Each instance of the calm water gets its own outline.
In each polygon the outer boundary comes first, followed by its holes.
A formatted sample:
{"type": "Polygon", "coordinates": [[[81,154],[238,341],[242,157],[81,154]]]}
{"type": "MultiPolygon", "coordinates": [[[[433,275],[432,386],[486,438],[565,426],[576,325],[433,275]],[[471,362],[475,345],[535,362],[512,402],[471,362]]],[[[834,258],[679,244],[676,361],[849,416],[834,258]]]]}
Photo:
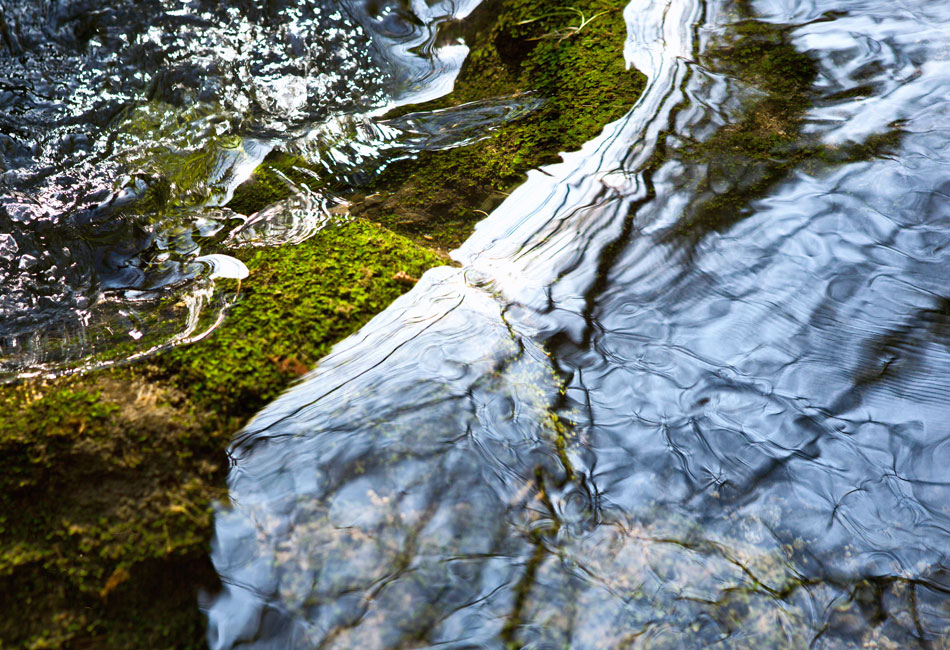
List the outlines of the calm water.
{"type": "MultiPolygon", "coordinates": [[[[737,14],[714,0],[638,0],[627,6],[627,59],[651,78],[644,98],[582,150],[527,180],[454,255],[463,268],[437,270],[328,357],[313,374],[259,414],[234,443],[230,488],[235,508],[219,512],[213,560],[227,587],[208,607],[211,647],[450,648],[946,647],[950,638],[950,486],[950,292],[948,277],[950,221],[950,5],[941,0],[770,1],[753,5],[763,21],[787,26],[790,42],[820,65],[802,136],[833,151],[889,131],[900,134],[890,152],[863,161],[795,168],[715,229],[676,227],[709,196],[705,163],[669,153],[681,143],[702,141],[741,114],[740,106],[756,92],[714,67],[704,54],[727,33],[737,14]]],[[[715,194],[742,186],[742,178],[725,175],[711,186],[715,194]]]]}
{"type": "MultiPolygon", "coordinates": [[[[860,161],[794,165],[715,224],[691,219],[717,196],[736,196],[763,164],[723,172],[687,151],[727,129],[760,94],[716,62],[740,16],[726,0],[634,0],[626,7],[628,63],[649,75],[647,91],[626,116],[561,163],[532,174],[453,255],[461,267],[436,269],[360,332],[338,345],[311,375],[260,413],[235,439],[229,484],[234,507],[219,510],[212,558],[226,588],[205,603],[211,648],[851,648],[950,648],[950,126],[950,4],[943,0],[757,0],[751,7],[819,65],[800,140],[834,153],[891,133],[891,145],[860,161]]],[[[214,289],[214,276],[243,274],[229,248],[299,242],[336,217],[346,193],[304,191],[253,216],[222,208],[236,185],[276,146],[326,164],[331,179],[427,148],[459,145],[532,107],[533,98],[504,98],[399,122],[378,117],[390,106],[446,93],[466,53],[463,46],[434,47],[438,25],[478,4],[298,0],[257,5],[243,2],[46,2],[11,0],[2,7],[0,99],[0,367],[7,376],[104,364],[196,338],[213,326],[229,297],[214,289]]]]}

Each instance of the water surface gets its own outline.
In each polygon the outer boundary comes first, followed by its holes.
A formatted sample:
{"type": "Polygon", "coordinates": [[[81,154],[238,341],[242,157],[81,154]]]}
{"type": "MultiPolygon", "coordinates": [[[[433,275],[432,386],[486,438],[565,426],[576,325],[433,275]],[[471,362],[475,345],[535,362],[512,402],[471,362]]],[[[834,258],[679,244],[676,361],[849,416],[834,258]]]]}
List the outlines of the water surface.
{"type": "Polygon", "coordinates": [[[948,293],[950,165],[950,5],[940,0],[759,1],[752,4],[759,23],[817,64],[795,147],[820,155],[744,161],[731,175],[689,152],[737,124],[763,93],[722,64],[722,51],[748,21],[738,7],[713,0],[636,0],[627,7],[627,61],[650,77],[646,92],[628,114],[562,163],[533,174],[453,255],[462,268],[439,268],[326,358],[309,377],[261,412],[235,440],[229,485],[234,508],[219,511],[213,559],[226,588],[209,606],[209,642],[212,648],[367,647],[533,648],[682,647],[945,647],[950,636],[949,598],[950,498],[946,469],[950,451],[950,297],[948,293]],[[716,220],[695,220],[717,196],[737,197],[732,211],[716,220]],[[769,181],[744,194],[751,174],[767,174],[769,181]],[[853,152],[881,135],[889,145],[853,152]]]}
{"type": "Polygon", "coordinates": [[[242,278],[248,270],[229,254],[239,246],[296,243],[346,214],[345,181],[355,165],[366,169],[429,148],[454,146],[483,135],[492,125],[530,109],[532,100],[500,98],[487,106],[457,108],[450,123],[441,113],[416,115],[416,121],[380,119],[388,108],[449,93],[467,49],[462,43],[436,44],[440,24],[466,16],[478,3],[474,0],[416,3],[349,0],[279,0],[275,2],[180,0],[11,0],[0,7],[0,379],[91,368],[138,357],[204,336],[218,323],[232,295],[215,287],[215,277],[242,278]],[[291,184],[287,201],[245,215],[225,207],[238,187],[275,147],[297,154],[325,190],[316,192],[291,184]]]}

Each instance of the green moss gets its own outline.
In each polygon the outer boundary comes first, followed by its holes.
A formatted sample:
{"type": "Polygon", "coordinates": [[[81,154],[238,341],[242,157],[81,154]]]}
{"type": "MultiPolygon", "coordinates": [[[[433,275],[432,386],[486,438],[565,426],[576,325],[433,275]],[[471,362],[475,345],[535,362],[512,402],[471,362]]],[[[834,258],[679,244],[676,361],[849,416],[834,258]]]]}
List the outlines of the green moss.
{"type": "Polygon", "coordinates": [[[641,94],[645,79],[639,72],[626,70],[621,51],[626,32],[620,5],[604,0],[583,2],[548,2],[541,9],[538,2],[487,2],[478,8],[462,34],[472,50],[453,93],[448,99],[412,110],[458,104],[484,97],[532,91],[545,101],[540,108],[521,120],[498,128],[490,137],[474,145],[449,151],[420,153],[418,160],[389,167],[371,187],[384,198],[372,208],[372,219],[414,237],[431,237],[442,247],[458,246],[476,223],[522,181],[526,170],[557,161],[559,152],[574,150],[597,135],[606,124],[623,116],[641,94]],[[577,32],[569,31],[581,19],[569,9],[582,10],[587,17],[598,16],[577,32]],[[490,28],[481,28],[490,17],[497,18],[490,28]]]}
{"type": "Polygon", "coordinates": [[[238,253],[250,270],[252,278],[241,291],[241,298],[224,323],[206,341],[174,350],[164,357],[163,364],[174,375],[175,381],[194,401],[218,412],[241,416],[250,415],[276,396],[292,380],[310,368],[330,351],[332,343],[351,333],[394,300],[427,269],[445,262],[440,256],[372,223],[358,220],[323,230],[304,246],[246,249],[238,253]]]}
{"type": "Polygon", "coordinates": [[[228,205],[233,210],[241,214],[250,215],[264,207],[288,196],[291,187],[290,183],[306,184],[313,179],[301,173],[297,168],[307,168],[307,163],[299,157],[276,151],[267,157],[266,161],[256,169],[249,179],[238,188],[228,205]]]}
{"type": "MultiPolygon", "coordinates": [[[[402,107],[387,117],[418,111],[435,110],[493,97],[533,91],[543,102],[540,107],[517,121],[501,125],[486,138],[468,146],[439,151],[427,151],[387,167],[361,187],[353,187],[351,213],[373,221],[427,244],[446,249],[458,247],[476,224],[524,179],[527,170],[557,161],[559,152],[575,150],[597,135],[606,124],[623,116],[641,94],[645,79],[638,71],[626,70],[622,52],[626,30],[621,7],[607,0],[539,2],[535,0],[501,1],[488,0],[450,35],[464,38],[471,50],[451,96],[424,104],[402,107]],[[589,20],[581,29],[579,11],[589,20]]],[[[229,207],[248,215],[289,192],[280,174],[294,172],[294,166],[306,166],[301,159],[276,153],[237,191],[229,207]]],[[[300,173],[293,180],[317,189],[313,180],[300,173]]]]}
{"type": "MultiPolygon", "coordinates": [[[[0,424],[0,461],[9,469],[0,476],[0,605],[5,615],[0,622],[0,639],[24,647],[61,647],[80,637],[129,634],[147,639],[161,636],[157,629],[183,616],[168,610],[163,618],[139,615],[138,627],[105,625],[102,611],[116,605],[116,595],[141,567],[154,558],[167,558],[172,565],[205,549],[212,520],[208,499],[224,495],[219,486],[226,465],[219,452],[226,438],[204,428],[180,395],[116,371],[90,378],[62,380],[51,385],[34,383],[3,387],[0,402],[8,415],[0,424]]],[[[168,572],[180,581],[178,589],[151,606],[164,610],[170,602],[194,601],[194,592],[179,586],[199,584],[188,574],[168,572]]],[[[117,641],[102,642],[98,647],[124,647],[117,641]]],[[[193,628],[194,613],[182,618],[193,628]]]]}
{"type": "Polygon", "coordinates": [[[203,342],[170,351],[146,363],[47,383],[28,383],[0,388],[0,403],[9,416],[0,421],[0,460],[8,470],[0,477],[0,583],[4,594],[3,611],[22,614],[0,620],[0,638],[24,646],[61,647],[74,638],[97,637],[96,647],[180,647],[200,640],[201,621],[193,585],[214,589],[214,573],[206,557],[212,525],[211,499],[224,499],[225,446],[245,420],[330,350],[333,343],[354,331],[412,285],[425,270],[442,262],[441,256],[383,228],[364,221],[355,221],[322,231],[304,245],[272,249],[246,249],[241,253],[252,273],[226,322],[203,342]],[[146,598],[157,588],[162,598],[146,598]]]}

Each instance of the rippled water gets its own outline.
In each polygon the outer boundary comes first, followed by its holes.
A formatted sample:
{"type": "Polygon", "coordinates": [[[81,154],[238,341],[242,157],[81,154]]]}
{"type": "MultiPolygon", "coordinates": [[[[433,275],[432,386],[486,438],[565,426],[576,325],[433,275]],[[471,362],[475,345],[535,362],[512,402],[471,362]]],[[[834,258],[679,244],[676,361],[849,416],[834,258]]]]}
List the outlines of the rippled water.
{"type": "Polygon", "coordinates": [[[394,105],[425,100],[448,93],[467,50],[462,44],[435,47],[438,25],[471,12],[477,0],[447,0],[429,3],[347,0],[280,0],[263,4],[238,0],[6,0],[0,8],[0,378],[93,366],[131,358],[202,336],[216,324],[230,296],[215,289],[214,277],[241,277],[247,271],[226,253],[236,245],[270,245],[298,241],[345,213],[345,203],[331,191],[354,165],[409,155],[420,149],[458,145],[533,107],[534,98],[510,98],[458,110],[449,129],[440,113],[386,121],[377,117],[394,105]],[[222,207],[265,156],[278,144],[324,169],[325,196],[299,187],[289,201],[246,216],[222,207]]]}
{"type": "Polygon", "coordinates": [[[213,559],[226,588],[209,606],[210,647],[458,648],[755,647],[946,647],[950,638],[950,494],[946,464],[950,458],[950,275],[950,179],[950,5],[943,0],[760,0],[754,12],[818,65],[799,139],[820,148],[823,160],[747,161],[726,174],[714,169],[721,160],[689,156],[690,143],[713,141],[761,94],[715,62],[742,21],[735,7],[712,0],[636,0],[627,7],[627,60],[650,77],[645,94],[627,115],[562,163],[530,176],[454,255],[462,267],[431,270],[415,288],[338,348],[309,377],[260,413],[234,443],[230,487],[234,508],[219,512],[213,559]],[[693,218],[768,171],[770,180],[715,220],[693,218]],[[837,155],[884,133],[892,144],[863,157],[837,155]]]}

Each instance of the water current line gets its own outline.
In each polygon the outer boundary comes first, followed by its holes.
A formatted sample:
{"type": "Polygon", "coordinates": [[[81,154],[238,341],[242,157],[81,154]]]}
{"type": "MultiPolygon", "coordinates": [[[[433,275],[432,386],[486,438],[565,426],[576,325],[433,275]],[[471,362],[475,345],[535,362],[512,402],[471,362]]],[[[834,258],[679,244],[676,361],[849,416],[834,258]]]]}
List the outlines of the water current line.
{"type": "Polygon", "coordinates": [[[587,276],[570,283],[572,294],[581,285],[589,284],[596,267],[568,257],[597,254],[585,247],[588,241],[603,242],[605,236],[586,236],[592,232],[615,233],[625,224],[619,216],[628,213],[632,202],[646,198],[650,190],[642,175],[684,100],[683,86],[689,74],[688,62],[694,57],[696,28],[705,10],[702,2],[652,2],[643,7],[641,3],[629,3],[624,13],[629,29],[624,51],[628,65],[646,74],[648,80],[643,94],[625,118],[606,126],[602,134],[577,152],[563,154],[563,162],[529,174],[529,180],[487,218],[479,223],[473,236],[451,255],[457,261],[492,278],[512,300],[537,305],[537,299],[522,292],[544,292],[558,283],[565,267],[587,276]],[[585,242],[579,251],[576,242],[585,242]]]}

